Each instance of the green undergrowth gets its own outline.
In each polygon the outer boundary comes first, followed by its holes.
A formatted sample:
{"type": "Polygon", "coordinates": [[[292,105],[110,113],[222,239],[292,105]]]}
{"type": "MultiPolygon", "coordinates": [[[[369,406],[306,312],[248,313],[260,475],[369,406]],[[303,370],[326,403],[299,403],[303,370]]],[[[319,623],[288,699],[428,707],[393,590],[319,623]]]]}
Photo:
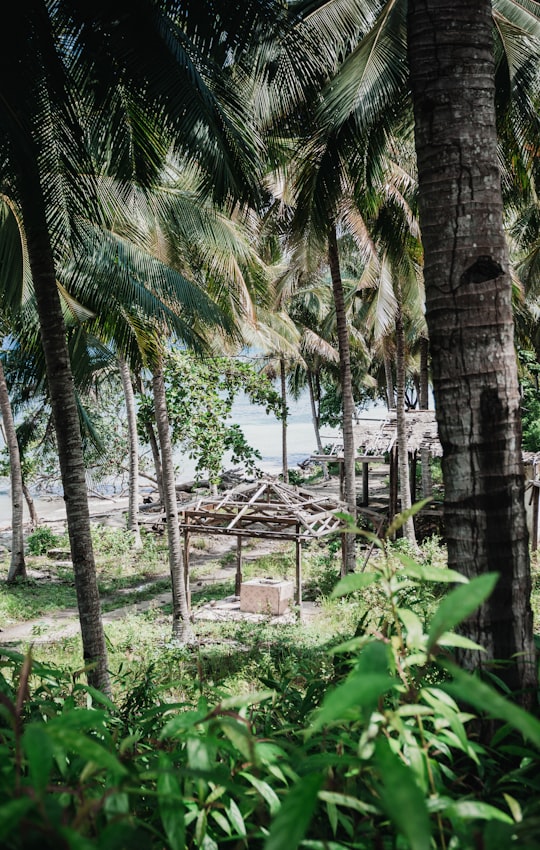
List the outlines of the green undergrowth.
{"type": "Polygon", "coordinates": [[[461,670],[452,658],[458,648],[481,652],[455,630],[490,595],[498,576],[488,574],[470,581],[446,568],[433,547],[431,562],[380,541],[366,571],[348,575],[334,587],[316,624],[295,623],[277,628],[268,622],[197,622],[198,646],[174,648],[167,639],[168,623],[160,610],[130,615],[106,633],[115,667],[112,701],[83,684],[80,670],[8,651],[0,655],[0,846],[6,850],[128,850],[142,847],[155,850],[473,850],[537,849],[540,842],[540,720],[519,706],[497,678],[497,668],[484,679],[461,670]],[[153,635],[153,651],[142,646],[153,635]]]}

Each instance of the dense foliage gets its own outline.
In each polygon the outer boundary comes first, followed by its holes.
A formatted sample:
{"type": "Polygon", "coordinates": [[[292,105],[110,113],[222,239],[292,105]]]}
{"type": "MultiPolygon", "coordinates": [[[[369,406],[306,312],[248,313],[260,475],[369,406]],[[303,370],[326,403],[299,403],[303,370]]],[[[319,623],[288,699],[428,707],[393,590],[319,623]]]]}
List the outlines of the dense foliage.
{"type": "Polygon", "coordinates": [[[415,561],[402,552],[389,557],[383,542],[378,566],[371,572],[350,575],[333,591],[336,599],[372,592],[382,613],[378,623],[333,650],[327,670],[291,669],[271,676],[260,670],[260,692],[171,703],[161,697],[149,668],[116,704],[70,675],[3,650],[0,683],[0,844],[7,850],[39,848],[155,848],[216,850],[221,847],[323,850],[469,848],[536,847],[539,839],[537,789],[540,742],[540,723],[490,684],[457,668],[449,658],[454,648],[468,643],[453,630],[491,592],[497,577],[489,575],[469,581],[450,570],[415,561]],[[453,584],[427,619],[418,600],[427,587],[440,588],[453,584]]]}
{"type": "MultiPolygon", "coordinates": [[[[240,425],[231,421],[232,404],[238,395],[244,392],[252,404],[262,406],[267,414],[271,413],[279,419],[282,415],[281,399],[270,380],[250,363],[233,358],[217,357],[203,359],[188,351],[175,350],[168,353],[165,362],[167,409],[174,444],[181,446],[196,463],[196,473],[199,478],[206,472],[212,485],[218,484],[225,456],[229,453],[231,463],[244,463],[248,471],[253,472],[260,454],[249,445],[240,425]]],[[[141,425],[154,419],[153,400],[144,394],[140,399],[139,418],[141,425]]]]}

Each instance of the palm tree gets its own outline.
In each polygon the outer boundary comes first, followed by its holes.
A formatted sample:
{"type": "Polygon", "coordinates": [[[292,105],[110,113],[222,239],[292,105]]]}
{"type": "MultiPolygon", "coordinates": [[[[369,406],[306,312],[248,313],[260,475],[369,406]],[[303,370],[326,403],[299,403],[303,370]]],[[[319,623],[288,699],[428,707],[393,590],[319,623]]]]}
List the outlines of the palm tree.
{"type": "Polygon", "coordinates": [[[24,0],[11,10],[10,25],[3,30],[2,55],[6,67],[19,72],[2,75],[0,106],[0,189],[19,205],[25,231],[55,423],[82,632],[84,657],[89,666],[89,681],[106,692],[109,688],[106,649],[101,620],[90,528],[80,433],[60,300],[55,280],[58,255],[77,232],[76,213],[98,212],[92,187],[92,167],[84,145],[87,138],[98,140],[103,160],[117,174],[135,173],[140,180],[150,181],[163,161],[163,153],[170,143],[192,156],[206,176],[206,186],[217,197],[248,195],[252,186],[257,147],[246,140],[248,124],[240,95],[232,96],[230,67],[242,44],[252,37],[260,17],[248,14],[253,3],[237,4],[235,16],[217,15],[206,6],[197,10],[182,3],[140,2],[126,13],[122,3],[90,4],[83,0],[50,4],[42,0],[24,0]],[[220,34],[223,19],[228,19],[228,40],[216,37],[216,24],[220,34]],[[219,75],[223,76],[223,86],[209,84],[219,75]],[[226,54],[219,67],[216,51],[226,54]]]}
{"type": "Polygon", "coordinates": [[[409,2],[408,31],[420,197],[420,214],[425,255],[427,310],[439,431],[444,452],[445,518],[450,563],[471,577],[491,570],[500,574],[493,596],[464,625],[467,635],[487,649],[485,660],[477,653],[464,653],[464,663],[483,668],[502,658],[509,664],[499,673],[513,690],[525,691],[524,703],[534,704],[537,676],[530,604],[530,574],[523,492],[519,393],[513,341],[513,325],[508,256],[503,224],[495,116],[495,71],[489,2],[409,2]],[[457,28],[461,35],[458,44],[454,36],[457,28]]]}
{"type": "Polygon", "coordinates": [[[134,548],[138,549],[142,548],[142,542],[138,520],[139,488],[139,451],[137,431],[137,422],[135,398],[129,365],[119,356],[118,365],[125,399],[128,429],[129,449],[129,498],[127,524],[128,530],[132,532],[134,540],[134,548]]]}
{"type": "MultiPolygon", "coordinates": [[[[451,154],[460,155],[467,126],[455,126],[455,138],[441,120],[440,148],[428,144],[431,121],[442,105],[441,90],[456,110],[446,116],[457,121],[464,84],[473,84],[472,74],[451,78],[451,70],[459,67],[455,57],[459,53],[467,71],[471,66],[466,57],[479,57],[478,45],[461,36],[473,31],[492,56],[492,38],[494,33],[496,63],[475,66],[487,70],[478,91],[495,101],[495,77],[497,81],[497,107],[504,110],[515,91],[515,81],[531,84],[537,64],[540,17],[538,3],[501,0],[472,5],[461,1],[456,15],[454,3],[409,3],[409,14],[404,0],[373,3],[354,0],[350,3],[295,3],[306,40],[313,34],[320,77],[329,77],[316,118],[318,133],[312,144],[312,198],[317,191],[325,200],[325,210],[336,208],[341,187],[334,175],[344,160],[364,167],[363,188],[378,165],[389,131],[410,131],[412,116],[407,59],[413,76],[423,74],[422,83],[413,83],[418,159],[438,149],[438,174],[452,173],[447,197],[438,189],[425,201],[427,208],[442,214],[437,224],[423,212],[421,221],[424,241],[426,223],[439,227],[441,257],[445,257],[442,279],[454,274],[451,292],[477,294],[473,281],[460,287],[460,276],[468,267],[453,261],[454,227],[466,220],[454,216],[453,190],[465,188],[461,179],[467,174],[474,185],[477,171],[474,159],[458,171],[451,154]],[[459,32],[460,49],[446,63],[436,53],[439,35],[432,23],[436,19],[449,35],[459,32]],[[342,38],[330,39],[338,19],[343,20],[342,38]],[[449,75],[438,79],[437,68],[449,75]]],[[[499,477],[499,497],[516,521],[498,524],[495,538],[490,529],[495,510],[495,490],[485,491],[477,486],[480,459],[490,457],[495,445],[489,432],[478,427],[487,417],[478,409],[471,420],[463,405],[470,392],[471,358],[486,354],[485,342],[492,338],[483,321],[463,331],[458,320],[474,314],[473,301],[463,302],[463,312],[457,313],[449,290],[448,300],[438,299],[439,282],[431,267],[431,249],[426,246],[426,285],[435,400],[443,447],[449,463],[444,462],[446,506],[452,531],[449,541],[449,564],[472,575],[490,568],[502,569],[507,578],[499,583],[501,596],[516,600],[515,629],[508,621],[498,630],[499,602],[491,622],[485,605],[479,620],[471,621],[471,636],[487,646],[489,659],[495,650],[506,659],[520,652],[518,681],[527,687],[534,680],[530,623],[528,563],[523,538],[522,478],[518,459],[510,460],[511,474],[499,477]],[[460,421],[476,424],[462,433],[474,434],[474,453],[457,443],[460,421]],[[452,334],[447,324],[443,336],[453,342],[451,357],[444,354],[442,325],[456,315],[456,333],[452,334]],[[440,335],[440,343],[432,340],[432,324],[440,335]],[[438,378],[447,373],[452,362],[454,371],[446,381],[438,378]],[[467,557],[460,543],[462,528],[467,557]],[[462,463],[457,474],[453,459],[462,463]],[[469,543],[474,528],[474,546],[469,543]],[[510,559],[502,564],[498,556],[510,559]],[[465,372],[459,364],[469,364],[465,372]]],[[[511,336],[511,315],[505,312],[492,340],[500,347],[493,353],[486,392],[482,397],[485,409],[495,405],[490,421],[500,420],[497,445],[519,446],[519,425],[515,413],[515,362],[507,338],[511,336]]],[[[494,115],[489,114],[491,172],[484,172],[497,211],[500,202],[494,115]]],[[[483,244],[482,256],[492,256],[493,246],[478,232],[462,241],[475,256],[483,244]]],[[[528,122],[533,103],[525,97],[514,98],[528,122]]],[[[420,194],[425,193],[427,162],[419,162],[420,194]]],[[[477,274],[490,280],[495,270],[481,267],[477,274]]],[[[478,115],[471,104],[470,126],[478,126],[478,115]]],[[[498,266],[505,267],[506,260],[497,243],[498,266]]],[[[482,154],[487,150],[480,137],[475,141],[482,154]]],[[[504,292],[504,276],[495,275],[504,292]]],[[[510,605],[504,609],[510,619],[510,605]]],[[[471,213],[471,223],[479,218],[471,213]]],[[[497,241],[501,232],[497,223],[497,241]]]]}

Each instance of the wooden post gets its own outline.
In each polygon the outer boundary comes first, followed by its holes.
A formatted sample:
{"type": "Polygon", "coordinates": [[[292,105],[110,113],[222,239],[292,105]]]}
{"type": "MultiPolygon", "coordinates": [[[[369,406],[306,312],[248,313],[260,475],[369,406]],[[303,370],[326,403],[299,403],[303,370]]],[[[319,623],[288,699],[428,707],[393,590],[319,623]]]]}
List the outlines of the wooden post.
{"type": "Polygon", "coordinates": [[[532,552],[536,554],[538,547],[538,529],[540,488],[533,481],[532,488],[532,523],[531,546],[532,552]]]}
{"type": "Polygon", "coordinates": [[[184,579],[188,609],[191,612],[191,597],[189,577],[190,575],[189,546],[190,539],[189,528],[189,517],[185,516],[184,537],[184,579]]]}
{"type": "Polygon", "coordinates": [[[298,523],[296,526],[296,594],[297,616],[300,621],[302,620],[302,546],[300,536],[300,526],[298,523]]]}
{"type": "Polygon", "coordinates": [[[411,501],[414,506],[416,499],[416,481],[417,459],[417,450],[411,452],[410,461],[410,483],[411,501]]]}
{"type": "Polygon", "coordinates": [[[398,481],[397,448],[394,444],[390,452],[390,472],[389,495],[389,523],[391,523],[397,512],[398,492],[398,481]]]}
{"type": "Polygon", "coordinates": [[[362,485],[363,489],[362,504],[364,506],[368,506],[369,502],[369,461],[364,460],[362,463],[362,485]]]}
{"type": "Polygon", "coordinates": [[[242,576],[242,538],[238,534],[237,539],[236,565],[235,586],[235,596],[240,597],[241,592],[242,576]]]}

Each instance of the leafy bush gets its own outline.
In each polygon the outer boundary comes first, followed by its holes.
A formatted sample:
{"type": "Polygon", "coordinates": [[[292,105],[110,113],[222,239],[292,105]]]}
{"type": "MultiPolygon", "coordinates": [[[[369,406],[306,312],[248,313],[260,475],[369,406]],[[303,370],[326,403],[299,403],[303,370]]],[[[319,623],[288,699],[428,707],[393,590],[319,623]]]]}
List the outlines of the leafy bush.
{"type": "Polygon", "coordinates": [[[266,675],[261,662],[261,682],[269,691],[170,704],[162,700],[149,667],[118,706],[63,672],[37,665],[32,671],[31,659],[3,649],[0,682],[0,846],[6,850],[49,848],[120,850],[144,846],[150,850],[213,850],[248,847],[252,850],[407,850],[472,850],[476,848],[534,850],[540,841],[540,806],[537,793],[540,762],[540,721],[476,676],[466,673],[448,659],[453,647],[472,645],[453,631],[491,592],[497,576],[485,575],[470,581],[445,568],[419,563],[399,550],[390,557],[384,542],[374,571],[347,575],[333,592],[337,600],[374,586],[385,603],[383,615],[370,634],[359,628],[357,635],[333,650],[326,675],[281,656],[274,675],[266,675]],[[454,585],[428,620],[399,604],[407,586],[454,585]]]}
{"type": "Polygon", "coordinates": [[[57,535],[47,526],[40,526],[27,537],[27,549],[28,553],[36,556],[46,554],[48,550],[59,546],[62,537],[57,535]]]}

